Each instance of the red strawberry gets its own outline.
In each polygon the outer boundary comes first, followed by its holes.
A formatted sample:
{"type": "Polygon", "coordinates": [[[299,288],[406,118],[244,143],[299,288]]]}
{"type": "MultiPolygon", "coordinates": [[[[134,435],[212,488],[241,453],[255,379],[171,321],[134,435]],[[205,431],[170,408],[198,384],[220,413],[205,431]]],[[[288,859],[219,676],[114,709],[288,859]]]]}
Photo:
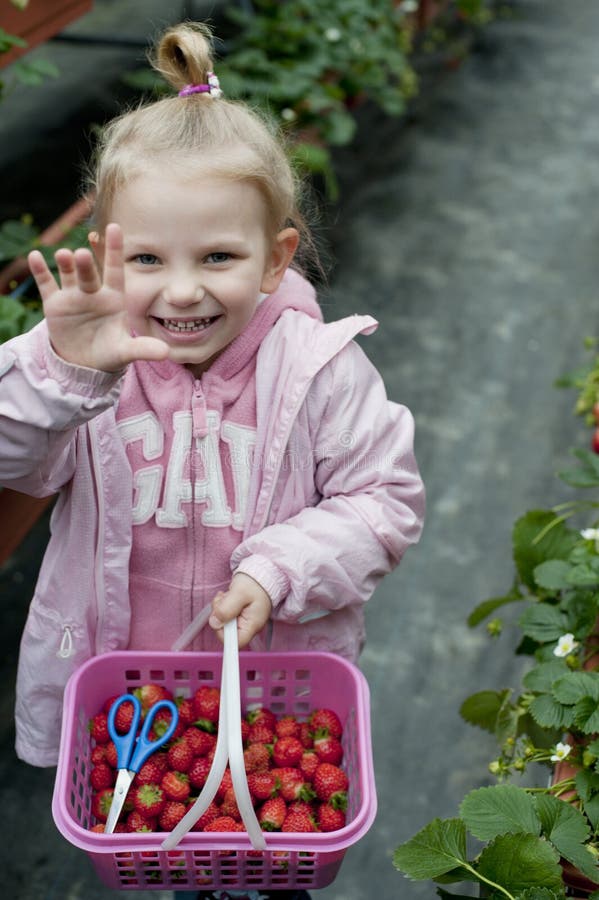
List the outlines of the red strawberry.
{"type": "Polygon", "coordinates": [[[113,768],[116,769],[118,768],[118,755],[116,746],[113,741],[109,741],[104,747],[105,755],[105,762],[113,768]]]}
{"type": "Polygon", "coordinates": [[[114,792],[113,788],[106,788],[94,794],[92,798],[92,803],[91,807],[92,815],[101,822],[106,822],[112,803],[114,792]]]}
{"type": "Polygon", "coordinates": [[[195,713],[193,701],[191,698],[178,698],[176,702],[177,704],[179,721],[184,725],[187,726],[191,725],[195,719],[195,713]]]}
{"type": "Polygon", "coordinates": [[[299,763],[299,768],[306,780],[311,781],[317,768],[321,761],[315,750],[311,749],[305,749],[299,763]]]}
{"type": "Polygon", "coordinates": [[[214,732],[218,722],[220,706],[220,691],[217,687],[201,686],[196,691],[193,697],[193,702],[195,717],[195,724],[204,730],[214,732]]]}
{"type": "Polygon", "coordinates": [[[121,695],[119,694],[115,694],[106,699],[102,707],[102,711],[108,715],[110,709],[114,703],[121,695]]]}
{"type": "Polygon", "coordinates": [[[105,762],[101,762],[94,766],[93,766],[90,772],[90,782],[94,790],[98,791],[113,787],[116,779],[114,770],[105,762]]]}
{"type": "Polygon", "coordinates": [[[134,714],[134,704],[130,701],[123,701],[116,710],[114,722],[116,730],[119,734],[124,734],[128,733],[132,725],[134,714]]]}
{"type": "Polygon", "coordinates": [[[235,821],[231,816],[223,816],[221,815],[213,820],[204,827],[204,832],[223,832],[227,833],[234,832],[240,832],[245,830],[242,823],[235,821]]]}
{"type": "Polygon", "coordinates": [[[193,752],[189,743],[183,737],[174,743],[168,750],[168,760],[171,768],[179,772],[188,772],[193,762],[194,758],[193,752]]]}
{"type": "Polygon", "coordinates": [[[326,708],[320,708],[313,711],[309,718],[310,729],[314,734],[318,731],[325,731],[331,736],[340,739],[343,732],[343,727],[338,715],[333,710],[326,708]]]}
{"type": "Polygon", "coordinates": [[[146,784],[160,784],[163,773],[162,768],[157,758],[158,754],[157,753],[144,762],[135,778],[135,785],[146,784]]]}
{"type": "Polygon", "coordinates": [[[245,744],[248,740],[250,728],[251,727],[248,721],[242,718],[241,723],[241,728],[242,742],[245,744]]]}
{"type": "Polygon", "coordinates": [[[269,769],[271,760],[271,754],[269,748],[264,744],[251,744],[244,752],[244,761],[246,773],[257,772],[264,772],[269,769]]]}
{"type": "Polygon", "coordinates": [[[324,732],[319,731],[315,733],[314,742],[314,749],[322,762],[327,762],[335,765],[339,765],[343,758],[343,749],[340,741],[336,738],[329,735],[324,732]]]}
{"type": "Polygon", "coordinates": [[[157,827],[157,822],[156,818],[151,818],[144,815],[137,810],[133,810],[128,814],[126,822],[126,828],[128,832],[139,832],[143,833],[156,831],[157,827]]]}
{"type": "Polygon", "coordinates": [[[312,784],[318,798],[323,801],[335,802],[339,804],[346,798],[346,792],[349,785],[348,778],[345,772],[337,766],[329,763],[321,763],[317,768],[314,774],[312,784]]]}
{"type": "Polygon", "coordinates": [[[310,800],[314,798],[315,794],[299,769],[295,768],[287,767],[272,770],[279,793],[288,803],[298,800],[310,800]]]}
{"type": "Polygon", "coordinates": [[[220,816],[220,809],[216,803],[212,801],[206,810],[192,828],[192,831],[203,831],[207,825],[220,816]]]}
{"type": "Polygon", "coordinates": [[[330,803],[323,803],[318,806],[317,815],[318,826],[322,832],[329,832],[337,830],[344,827],[346,823],[346,814],[344,809],[334,806],[330,803]]]}
{"type": "Polygon", "coordinates": [[[309,723],[307,722],[300,722],[300,731],[299,738],[304,748],[309,749],[313,747],[313,741],[309,723]]]}
{"type": "Polygon", "coordinates": [[[264,724],[272,730],[274,731],[277,719],[274,713],[266,707],[260,707],[256,709],[248,711],[246,718],[250,725],[258,724],[259,723],[264,724]]]}
{"type": "Polygon", "coordinates": [[[281,828],[287,813],[287,807],[283,797],[274,797],[264,802],[260,808],[258,814],[258,820],[263,830],[268,831],[279,831],[281,828]]]}
{"type": "Polygon", "coordinates": [[[218,789],[217,790],[216,795],[217,799],[222,801],[228,789],[233,787],[232,776],[229,768],[227,767],[224,773],[218,789]]]}
{"type": "MultiPolygon", "coordinates": [[[[172,717],[170,710],[164,708],[157,711],[152,724],[150,738],[153,740],[163,737],[171,725],[172,717]]],[[[185,729],[185,727],[182,722],[178,720],[172,735],[169,740],[175,740],[181,737],[185,729]]]]}
{"type": "Polygon", "coordinates": [[[171,831],[181,820],[187,812],[187,807],[185,803],[178,801],[171,801],[167,800],[158,821],[161,831],[171,831]]]}
{"type": "Polygon", "coordinates": [[[249,726],[247,741],[248,745],[251,745],[257,743],[269,745],[274,743],[276,735],[274,730],[262,723],[257,723],[249,726]]]}
{"type": "Polygon", "coordinates": [[[107,745],[101,744],[103,745],[97,745],[93,748],[91,752],[90,759],[92,765],[96,765],[102,762],[105,762],[105,758],[106,750],[107,745]]]}
{"type": "Polygon", "coordinates": [[[194,756],[204,756],[216,746],[216,736],[194,726],[188,726],[184,732],[183,737],[190,747],[194,756]]]}
{"type": "Polygon", "coordinates": [[[175,801],[185,802],[191,793],[191,789],[188,776],[182,772],[174,771],[169,771],[163,777],[161,783],[161,787],[167,799],[175,801]]]}
{"type": "Polygon", "coordinates": [[[225,816],[229,816],[236,821],[241,821],[241,815],[239,811],[235,794],[234,788],[232,787],[225,792],[220,809],[221,815],[225,816]]]}
{"type": "Polygon", "coordinates": [[[92,739],[95,740],[96,744],[106,744],[110,739],[110,735],[108,731],[107,718],[107,713],[101,712],[95,715],[91,720],[89,724],[89,729],[92,739]]]}
{"type": "Polygon", "coordinates": [[[204,785],[211,768],[211,761],[206,757],[197,757],[193,762],[188,772],[189,781],[193,788],[201,789],[204,785]]]}
{"type": "Polygon", "coordinates": [[[599,453],[599,426],[593,430],[591,441],[591,447],[594,453],[599,453]]]}
{"type": "Polygon", "coordinates": [[[304,810],[295,809],[288,811],[282,825],[281,831],[286,833],[293,832],[297,832],[312,833],[318,830],[311,812],[304,810]]]}
{"type": "Polygon", "coordinates": [[[163,810],[166,800],[165,793],[160,786],[153,784],[140,784],[135,787],[131,794],[134,809],[148,819],[157,817],[163,810]]]}
{"type": "Polygon", "coordinates": [[[294,716],[288,715],[280,718],[276,723],[275,730],[277,737],[293,737],[300,738],[301,730],[300,724],[294,716]]]}
{"type": "Polygon", "coordinates": [[[161,700],[173,700],[173,695],[165,686],[153,683],[148,683],[136,688],[133,692],[141,702],[143,714],[154,705],[161,700]]]}
{"type": "Polygon", "coordinates": [[[299,739],[292,737],[285,737],[277,739],[273,747],[273,759],[276,766],[280,767],[297,766],[302,756],[304,749],[299,739]]]}
{"type": "Polygon", "coordinates": [[[247,775],[247,782],[251,797],[255,801],[263,801],[269,799],[275,795],[277,790],[275,778],[271,772],[253,772],[247,775]]]}

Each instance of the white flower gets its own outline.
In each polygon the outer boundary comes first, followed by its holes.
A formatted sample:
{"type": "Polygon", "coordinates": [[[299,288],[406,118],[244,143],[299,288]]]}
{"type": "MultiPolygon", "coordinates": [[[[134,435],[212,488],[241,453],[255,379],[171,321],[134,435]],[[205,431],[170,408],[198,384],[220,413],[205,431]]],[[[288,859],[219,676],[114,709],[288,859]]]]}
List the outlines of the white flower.
{"type": "Polygon", "coordinates": [[[281,118],[285,121],[290,122],[294,121],[297,117],[296,112],[292,109],[288,107],[281,110],[281,118]]]}
{"type": "Polygon", "coordinates": [[[571,745],[560,742],[558,742],[555,747],[554,753],[551,755],[550,760],[553,762],[560,762],[566,759],[570,753],[572,748],[571,745]]]}
{"type": "Polygon", "coordinates": [[[598,554],[599,552],[599,528],[587,528],[580,531],[581,536],[584,540],[588,540],[595,541],[595,549],[598,554]]]}
{"type": "Polygon", "coordinates": [[[325,37],[328,41],[333,43],[338,42],[341,38],[341,30],[335,27],[330,27],[325,30],[325,37]]]}
{"type": "Polygon", "coordinates": [[[400,4],[401,11],[407,14],[416,12],[419,8],[419,4],[418,0],[404,0],[400,4]]]}
{"type": "Polygon", "coordinates": [[[575,641],[572,633],[566,633],[560,637],[553,651],[554,655],[561,658],[567,657],[578,646],[578,642],[575,641]]]}

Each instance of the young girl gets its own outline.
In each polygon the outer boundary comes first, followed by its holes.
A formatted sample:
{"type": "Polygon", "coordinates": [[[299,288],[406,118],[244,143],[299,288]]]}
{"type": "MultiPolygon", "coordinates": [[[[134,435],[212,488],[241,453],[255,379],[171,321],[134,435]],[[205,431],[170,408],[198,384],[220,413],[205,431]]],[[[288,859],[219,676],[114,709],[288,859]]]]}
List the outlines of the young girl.
{"type": "Polygon", "coordinates": [[[59,494],[52,518],[52,533],[23,636],[18,674],[17,753],[34,765],[56,765],[63,688],[71,672],[91,656],[117,649],[168,649],[203,609],[211,608],[210,624],[193,639],[193,650],[216,650],[223,623],[237,616],[240,647],[333,651],[355,662],[365,639],[363,608],[380,578],[398,563],[407,547],[419,539],[423,512],[423,488],[413,454],[413,420],[408,410],[387,400],[382,380],[352,338],[377,327],[371,316],[354,316],[325,325],[311,286],[290,266],[305,233],[296,205],[296,184],[282,147],[268,125],[246,106],[223,99],[212,71],[209,36],[202,26],[187,24],[168,30],[160,42],[155,64],[178,93],[125,114],[106,128],[96,162],[93,250],[57,251],[57,281],[37,250],[28,258],[44,304],[45,320],[33,330],[0,347],[0,482],[33,495],[59,494]]]}

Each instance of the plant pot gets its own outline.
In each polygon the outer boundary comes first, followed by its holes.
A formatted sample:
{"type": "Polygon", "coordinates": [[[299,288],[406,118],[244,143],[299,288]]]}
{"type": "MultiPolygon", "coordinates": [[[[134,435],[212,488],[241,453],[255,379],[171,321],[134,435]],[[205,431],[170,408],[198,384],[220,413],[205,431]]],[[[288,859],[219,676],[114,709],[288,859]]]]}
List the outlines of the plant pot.
{"type": "Polygon", "coordinates": [[[5,0],[0,17],[0,25],[7,33],[23,38],[27,43],[27,47],[13,49],[1,57],[0,68],[8,65],[37,45],[51,38],[73,21],[92,9],[93,0],[31,0],[23,10],[5,0]]]}

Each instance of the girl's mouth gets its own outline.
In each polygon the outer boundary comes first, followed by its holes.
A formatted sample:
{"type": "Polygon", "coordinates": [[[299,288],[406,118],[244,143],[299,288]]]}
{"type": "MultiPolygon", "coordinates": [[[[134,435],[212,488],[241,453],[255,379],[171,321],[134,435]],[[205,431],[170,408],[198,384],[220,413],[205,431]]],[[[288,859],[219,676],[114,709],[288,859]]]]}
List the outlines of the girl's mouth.
{"type": "Polygon", "coordinates": [[[219,316],[208,317],[188,320],[167,318],[163,319],[157,319],[164,329],[172,333],[181,334],[200,332],[207,328],[217,320],[219,316]]]}

